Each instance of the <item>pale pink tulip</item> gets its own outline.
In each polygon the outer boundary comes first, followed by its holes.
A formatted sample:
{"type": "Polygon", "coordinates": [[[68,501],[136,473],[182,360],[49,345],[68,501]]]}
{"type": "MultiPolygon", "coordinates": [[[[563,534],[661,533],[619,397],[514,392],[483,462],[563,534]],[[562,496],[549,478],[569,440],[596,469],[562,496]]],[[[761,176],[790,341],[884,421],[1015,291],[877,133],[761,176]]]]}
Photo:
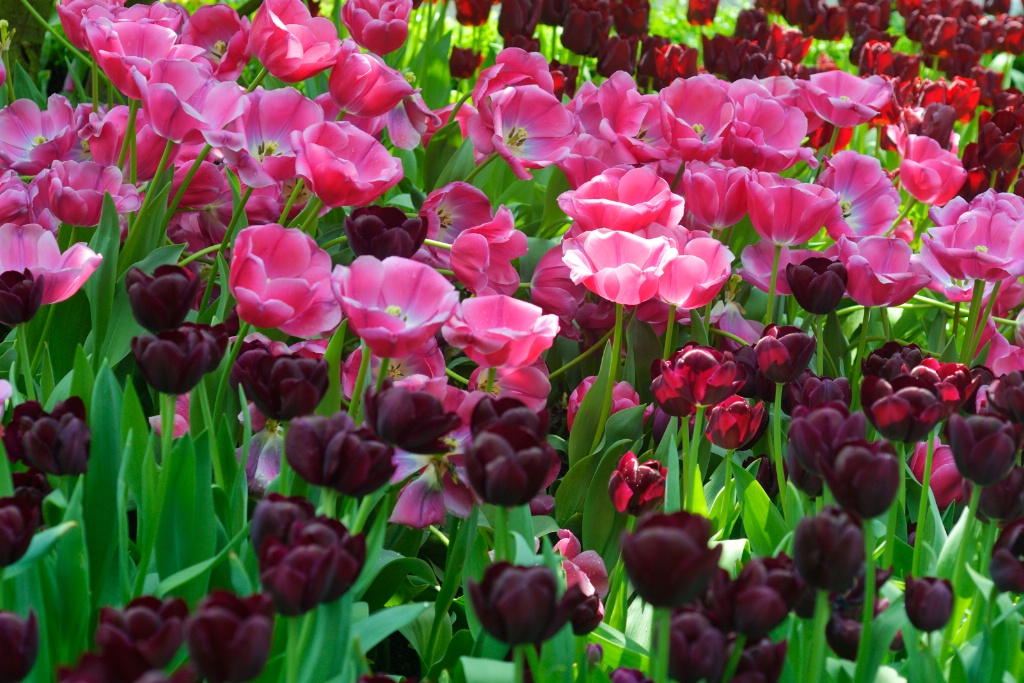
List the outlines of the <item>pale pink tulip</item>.
{"type": "Polygon", "coordinates": [[[615,167],[610,169],[574,190],[563,193],[558,199],[559,206],[583,231],[603,228],[631,232],[646,228],[655,223],[666,226],[673,226],[679,223],[685,211],[683,198],[673,193],[669,188],[669,184],[650,168],[615,167]]]}
{"type": "Polygon", "coordinates": [[[357,44],[350,39],[344,39],[329,80],[329,90],[332,100],[343,112],[362,117],[376,117],[387,113],[415,91],[402,74],[386,65],[380,57],[374,54],[361,52],[357,44]]]}
{"type": "Polygon", "coordinates": [[[848,277],[847,293],[856,303],[866,306],[898,306],[905,303],[929,283],[931,277],[911,248],[905,241],[894,237],[865,237],[857,241],[841,236],[837,242],[840,259],[847,269],[848,277]]]}
{"type": "Polygon", "coordinates": [[[563,241],[563,260],[569,268],[572,281],[578,284],[582,283],[588,289],[606,300],[625,305],[636,305],[656,296],[666,266],[678,253],[666,238],[648,239],[626,232],[615,231],[601,228],[563,241]]]}
{"type": "Polygon", "coordinates": [[[233,81],[224,82],[214,79],[209,65],[205,62],[192,62],[184,60],[158,60],[153,63],[147,77],[134,68],[132,73],[142,101],[148,123],[157,134],[166,139],[191,145],[203,143],[203,132],[220,130],[241,115],[243,110],[242,89],[233,81]]]}
{"type": "Polygon", "coordinates": [[[666,262],[663,275],[659,283],[657,296],[661,301],[681,309],[690,310],[703,307],[712,302],[718,294],[732,273],[731,267],[734,256],[726,246],[716,239],[699,232],[691,234],[691,238],[683,244],[677,246],[678,254],[666,262]]]}
{"type": "Polygon", "coordinates": [[[56,161],[77,160],[84,155],[78,139],[79,115],[63,95],[51,95],[47,102],[47,108],[42,111],[34,101],[20,98],[0,111],[0,168],[13,170],[23,175],[36,175],[56,161]]]}
{"type": "Polygon", "coordinates": [[[112,18],[114,10],[123,6],[123,0],[72,0],[68,1],[58,0],[55,7],[57,15],[66,36],[71,44],[82,50],[88,50],[88,44],[82,23],[87,11],[105,13],[112,18]]]}
{"type": "Polygon", "coordinates": [[[393,109],[386,116],[388,135],[392,143],[400,149],[411,150],[418,148],[426,133],[431,130],[437,130],[441,125],[441,118],[428,107],[419,92],[415,93],[406,97],[393,109]]]}
{"type": "Polygon", "coordinates": [[[14,170],[8,170],[0,174],[0,224],[11,223],[24,224],[32,221],[32,205],[28,186],[14,170]]]}
{"type": "Polygon", "coordinates": [[[842,213],[837,195],[825,187],[805,183],[767,173],[759,173],[748,184],[748,206],[753,227],[763,238],[777,245],[788,246],[803,244],[833,223],[841,219],[842,213]]]}
{"type": "Polygon", "coordinates": [[[413,5],[412,0],[345,0],[341,10],[341,20],[355,41],[361,46],[379,55],[385,55],[398,49],[406,42],[409,30],[409,18],[413,5]]]}
{"type": "Polygon", "coordinates": [[[76,243],[61,254],[55,235],[38,224],[17,225],[13,224],[0,225],[0,272],[29,270],[37,277],[44,279],[43,304],[57,303],[66,300],[75,294],[99,266],[103,257],[95,253],[84,243],[76,243]]]}
{"type": "Polygon", "coordinates": [[[748,169],[740,167],[728,168],[718,164],[707,164],[700,162],[692,162],[686,165],[681,179],[683,195],[686,199],[686,208],[690,215],[690,227],[712,231],[722,229],[736,224],[746,216],[748,209],[748,184],[754,174],[748,169]]]}
{"type": "Polygon", "coordinates": [[[482,367],[523,367],[533,364],[546,349],[550,348],[558,331],[558,320],[556,316],[543,313],[540,308],[530,303],[502,295],[490,295],[466,299],[442,328],[443,337],[451,344],[462,349],[468,357],[482,367]]]}
{"type": "Polygon", "coordinates": [[[289,83],[295,83],[311,77],[331,67],[340,49],[340,42],[335,26],[328,18],[312,17],[308,7],[302,0],[264,0],[253,18],[250,34],[250,47],[253,54],[273,77],[289,83]]]}

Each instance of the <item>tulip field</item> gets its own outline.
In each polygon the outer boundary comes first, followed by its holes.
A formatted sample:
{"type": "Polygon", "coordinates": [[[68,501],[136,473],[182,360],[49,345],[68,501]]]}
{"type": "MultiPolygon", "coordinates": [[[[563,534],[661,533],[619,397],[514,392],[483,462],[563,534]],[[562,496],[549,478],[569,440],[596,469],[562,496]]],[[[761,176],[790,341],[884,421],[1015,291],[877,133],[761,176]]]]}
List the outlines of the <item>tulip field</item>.
{"type": "Polygon", "coordinates": [[[0,0],[0,683],[670,683],[1014,683],[1024,675],[1024,7],[1008,0],[630,0],[270,0],[223,3],[104,0],[0,0]]]}

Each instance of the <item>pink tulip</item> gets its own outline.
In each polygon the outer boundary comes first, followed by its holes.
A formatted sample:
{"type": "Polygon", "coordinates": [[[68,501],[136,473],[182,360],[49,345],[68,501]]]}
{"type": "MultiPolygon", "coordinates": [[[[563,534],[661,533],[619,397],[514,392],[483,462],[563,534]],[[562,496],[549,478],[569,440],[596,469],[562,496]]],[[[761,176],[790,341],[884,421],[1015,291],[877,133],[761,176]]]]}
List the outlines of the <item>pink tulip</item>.
{"type": "Polygon", "coordinates": [[[507,162],[518,178],[526,180],[531,178],[528,168],[543,168],[559,162],[567,157],[576,139],[576,118],[553,95],[535,84],[506,88],[490,95],[488,105],[480,108],[478,115],[468,120],[468,132],[476,152],[481,155],[496,153],[507,162]]]}
{"type": "MultiPolygon", "coordinates": [[[[964,481],[957,468],[950,447],[941,443],[939,439],[935,437],[933,449],[932,470],[929,484],[939,509],[943,511],[955,502],[962,503],[964,499],[962,488],[964,481]]],[[[914,452],[909,461],[910,468],[918,482],[922,482],[927,458],[927,442],[922,442],[915,445],[914,452]]]]}
{"type": "Polygon", "coordinates": [[[209,143],[222,151],[226,165],[238,174],[241,181],[250,187],[263,188],[292,179],[296,176],[295,151],[292,145],[292,134],[322,123],[324,118],[321,108],[291,87],[269,90],[258,89],[242,98],[242,114],[225,129],[207,130],[203,135],[209,143]]]}
{"type": "MultiPolygon", "coordinates": [[[[534,364],[522,367],[511,367],[497,368],[491,388],[491,394],[498,398],[510,397],[518,400],[532,410],[540,412],[546,408],[551,388],[547,368],[542,359],[538,359],[534,364]]],[[[469,375],[467,389],[471,392],[482,392],[487,373],[485,368],[478,367],[469,375]]]]}
{"type": "MultiPolygon", "coordinates": [[[[200,165],[197,172],[187,187],[178,205],[183,208],[202,209],[216,205],[231,205],[232,199],[230,186],[221,167],[209,161],[203,160],[200,165]]],[[[187,163],[181,163],[175,168],[172,183],[171,191],[172,197],[176,195],[185,179],[192,165],[191,161],[187,163]]],[[[269,223],[277,219],[279,214],[272,217],[269,223]]]]}
{"type": "Polygon", "coordinates": [[[626,232],[615,231],[601,228],[563,241],[563,260],[570,270],[570,277],[574,283],[580,284],[604,299],[624,305],[635,305],[655,297],[666,266],[678,253],[666,238],[648,239],[626,232]]]}
{"type": "Polygon", "coordinates": [[[450,254],[450,263],[455,276],[474,294],[514,294],[520,283],[519,274],[511,261],[526,254],[528,249],[527,237],[524,233],[514,228],[514,220],[511,212],[506,206],[500,206],[493,220],[462,231],[454,240],[450,254]]]}
{"type": "Polygon", "coordinates": [[[813,149],[800,146],[808,133],[807,118],[800,109],[785,99],[773,97],[767,88],[751,81],[733,83],[728,92],[736,102],[735,120],[726,135],[721,156],[739,165],[765,172],[781,172],[802,160],[814,164],[813,149]]]}
{"type": "Polygon", "coordinates": [[[955,198],[942,208],[932,208],[928,214],[935,224],[922,238],[922,257],[927,253],[955,280],[981,280],[993,282],[1024,276],[1024,200],[1014,194],[999,193],[991,189],[974,198],[969,204],[961,197],[955,198]]]}
{"type": "Polygon", "coordinates": [[[748,208],[748,186],[753,174],[747,169],[739,167],[727,168],[718,164],[707,164],[700,162],[690,162],[686,166],[681,179],[683,195],[687,198],[686,208],[690,215],[690,224],[693,228],[711,231],[722,229],[736,224],[746,216],[748,208]]]}
{"type": "Polygon", "coordinates": [[[103,257],[95,253],[84,243],[75,243],[62,254],[54,234],[37,224],[18,225],[14,224],[0,225],[0,272],[30,270],[36,278],[42,277],[44,284],[42,304],[51,304],[67,300],[77,292],[99,266],[103,257]]]}
{"type": "Polygon", "coordinates": [[[393,461],[397,468],[391,483],[399,483],[415,473],[419,475],[402,488],[388,522],[418,529],[445,523],[448,514],[464,519],[469,516],[476,502],[474,494],[467,485],[461,455],[437,456],[419,455],[397,451],[394,456],[393,461]]]}
{"type": "Polygon", "coordinates": [[[718,294],[732,273],[732,263],[734,256],[727,247],[713,237],[704,236],[703,232],[692,233],[689,240],[677,246],[678,254],[666,262],[663,275],[659,283],[657,296],[661,301],[681,309],[690,310],[703,307],[712,302],[718,294]]]}
{"type": "MultiPolygon", "coordinates": [[[[427,391],[443,401],[446,395],[447,380],[445,359],[434,338],[429,338],[425,343],[416,349],[412,355],[404,358],[388,358],[387,376],[394,380],[394,386],[401,387],[411,391],[427,391]]],[[[342,388],[346,397],[352,398],[362,358],[362,346],[355,349],[345,360],[342,369],[342,388]]],[[[371,352],[370,372],[373,377],[378,376],[382,359],[371,352]]]]}
{"type": "Polygon", "coordinates": [[[395,147],[406,150],[416,149],[430,130],[437,130],[441,125],[441,119],[425,102],[420,94],[417,92],[406,97],[393,109],[386,115],[388,135],[395,147]]]}
{"type": "Polygon", "coordinates": [[[204,62],[197,63],[184,60],[158,60],[152,64],[148,78],[133,68],[132,73],[146,113],[146,120],[155,132],[165,139],[192,145],[203,143],[203,132],[220,130],[241,115],[243,110],[242,90],[235,81],[224,82],[213,79],[209,65],[204,62]]]}
{"type": "Polygon", "coordinates": [[[361,46],[379,55],[384,55],[394,51],[401,47],[407,39],[409,18],[412,8],[412,0],[346,0],[342,6],[341,13],[342,21],[355,41],[361,46]]]}
{"type": "Polygon", "coordinates": [[[900,196],[876,157],[864,155],[852,150],[846,150],[825,161],[818,182],[839,196],[842,218],[828,225],[829,235],[835,239],[842,235],[857,237],[885,235],[889,232],[899,212],[900,196]]]}
{"type": "Polygon", "coordinates": [[[540,308],[530,303],[502,295],[489,295],[466,299],[442,328],[443,337],[451,344],[462,349],[468,357],[482,367],[523,367],[533,364],[544,350],[549,349],[558,331],[558,321],[556,316],[543,313],[540,308]]]}
{"type": "Polygon", "coordinates": [[[135,211],[141,206],[138,192],[133,185],[122,183],[122,172],[114,166],[103,166],[94,162],[68,162],[54,161],[50,168],[39,174],[33,181],[30,190],[34,198],[53,213],[61,221],[71,226],[94,227],[100,223],[104,193],[110,193],[119,214],[135,211]]]}
{"type": "MultiPolygon", "coordinates": [[[[770,282],[774,261],[775,247],[771,242],[760,241],[755,244],[749,245],[741,252],[741,258],[742,268],[739,273],[743,280],[766,292],[770,291],[770,282]]],[[[777,272],[775,293],[781,295],[788,295],[792,293],[785,275],[786,267],[791,264],[799,264],[813,256],[823,256],[823,254],[807,249],[791,249],[783,245],[780,252],[777,272]]]]}
{"type": "Polygon", "coordinates": [[[603,599],[608,596],[609,588],[608,574],[604,561],[599,553],[594,550],[583,551],[581,543],[571,531],[562,528],[557,534],[560,540],[555,544],[552,550],[563,558],[562,567],[565,573],[567,588],[578,587],[585,596],[597,594],[599,598],[603,599]]]}
{"type": "Polygon", "coordinates": [[[902,140],[899,147],[902,158],[899,169],[901,186],[912,196],[919,201],[935,206],[945,204],[957,195],[967,178],[967,174],[960,159],[952,152],[944,150],[934,139],[921,135],[907,135],[902,140]]]}
{"type": "Polygon", "coordinates": [[[490,95],[512,86],[536,85],[549,93],[554,93],[554,85],[547,60],[538,52],[527,52],[519,48],[506,48],[496,56],[494,65],[482,70],[478,75],[472,93],[472,102],[478,107],[485,105],[490,95]]]}
{"type": "Polygon", "coordinates": [[[367,205],[375,201],[402,179],[402,167],[399,160],[389,154],[384,146],[372,137],[346,122],[325,122],[291,134],[291,145],[296,153],[296,173],[305,180],[314,194],[330,207],[367,205]]]}
{"type": "Polygon", "coordinates": [[[384,116],[404,99],[415,91],[402,74],[386,65],[382,59],[374,54],[361,52],[357,44],[350,39],[344,39],[329,79],[329,90],[331,98],[341,111],[362,117],[384,116]]]}
{"type": "Polygon", "coordinates": [[[67,2],[63,0],[57,0],[56,5],[56,11],[65,35],[71,44],[81,50],[89,50],[83,24],[83,20],[87,11],[106,13],[109,17],[113,18],[113,11],[123,6],[123,1],[115,0],[111,2],[104,0],[71,0],[67,2]]]}
{"type": "Polygon", "coordinates": [[[293,336],[310,337],[335,328],[341,322],[341,310],[331,290],[330,271],[331,257],[316,245],[312,238],[299,230],[286,228],[276,223],[246,228],[239,233],[233,245],[228,288],[238,302],[237,311],[242,320],[260,328],[275,328],[293,336]]]}
{"type": "Polygon", "coordinates": [[[683,198],[673,193],[669,188],[669,184],[649,167],[634,168],[617,167],[610,169],[574,190],[563,193],[558,199],[559,207],[585,231],[601,228],[632,232],[645,228],[654,223],[672,227],[679,223],[685,211],[683,198]]]}
{"type": "Polygon", "coordinates": [[[183,44],[200,46],[206,51],[201,55],[210,65],[215,78],[225,81],[232,81],[238,79],[251,57],[252,53],[249,41],[250,23],[248,17],[240,17],[236,11],[227,4],[218,3],[198,7],[189,19],[179,41],[183,44]]]}
{"type": "Polygon", "coordinates": [[[875,117],[878,113],[893,98],[893,87],[890,81],[880,76],[860,77],[839,69],[812,74],[809,81],[803,82],[807,100],[815,114],[824,120],[840,128],[850,127],[866,123],[875,117]]]}
{"type": "Polygon", "coordinates": [[[388,257],[382,261],[370,256],[360,256],[349,266],[336,266],[332,276],[332,289],[349,322],[349,328],[362,339],[376,356],[383,358],[402,358],[410,356],[435,335],[452,314],[458,303],[458,292],[444,277],[428,266],[402,257],[388,257]]]}
{"type": "Polygon", "coordinates": [[[866,306],[898,306],[905,303],[929,283],[931,277],[906,241],[893,237],[865,237],[857,241],[841,236],[838,241],[839,257],[847,269],[848,277],[847,293],[856,303],[866,306]]]}
{"type": "Polygon", "coordinates": [[[490,221],[493,217],[490,200],[483,191],[467,183],[457,181],[431,192],[426,198],[421,208],[421,214],[427,218],[427,238],[452,244],[457,236],[465,230],[490,221]]]}
{"type": "MultiPolygon", "coordinates": [[[[629,408],[639,406],[641,402],[639,394],[628,382],[622,381],[614,385],[612,395],[612,405],[610,415],[629,408]]],[[[587,376],[573,391],[568,398],[567,411],[567,425],[570,432],[581,404],[596,380],[596,376],[587,376]]]]}
{"type": "Polygon", "coordinates": [[[4,170],[12,169],[20,174],[36,175],[56,161],[78,160],[83,156],[77,133],[80,126],[79,115],[63,95],[50,95],[46,110],[41,110],[32,100],[20,99],[0,110],[0,165],[4,170]]]}
{"type": "Polygon", "coordinates": [[[32,205],[28,186],[15,171],[9,170],[0,174],[0,224],[11,223],[24,224],[32,221],[32,205]]]}
{"type": "MultiPolygon", "coordinates": [[[[176,397],[172,432],[175,439],[180,438],[189,432],[190,426],[189,420],[190,416],[190,394],[183,394],[176,397]]],[[[160,415],[150,416],[148,420],[151,427],[157,435],[162,435],[162,419],[160,415]]]]}
{"type": "Polygon", "coordinates": [[[721,81],[712,75],[705,74],[690,78],[674,80],[670,85],[659,92],[661,107],[661,125],[662,133],[674,153],[684,161],[707,161],[718,154],[723,142],[723,136],[735,117],[735,104],[721,81]]]}
{"type": "MultiPolygon", "coordinates": [[[[78,133],[83,145],[87,146],[93,161],[110,167],[117,164],[127,127],[129,108],[123,104],[112,108],[105,113],[91,113],[88,121],[78,133]]],[[[145,111],[140,111],[135,124],[135,139],[136,171],[138,180],[152,180],[165,149],[167,141],[155,133],[145,117],[145,111]]],[[[174,162],[180,150],[179,145],[173,145],[169,160],[170,164],[174,162]]]]}
{"type": "Polygon", "coordinates": [[[306,3],[301,0],[264,0],[253,18],[249,44],[252,52],[273,77],[289,83],[295,83],[311,77],[331,67],[340,49],[340,44],[336,28],[330,20],[322,17],[312,17],[306,3]]]}
{"type": "MultiPolygon", "coordinates": [[[[957,278],[953,277],[940,263],[936,258],[932,249],[922,246],[920,254],[920,261],[932,278],[926,287],[932,291],[940,293],[951,303],[963,303],[970,302],[972,298],[976,281],[957,278]]],[[[990,292],[995,283],[983,281],[982,285],[990,292]]]]}
{"type": "Polygon", "coordinates": [[[587,292],[586,288],[572,281],[569,270],[562,258],[562,249],[560,245],[552,248],[542,256],[535,267],[529,292],[532,302],[541,307],[544,312],[556,315],[560,320],[561,334],[571,339],[579,339],[579,332],[572,324],[573,319],[583,302],[587,292]]]}
{"type": "Polygon", "coordinates": [[[787,246],[801,244],[810,240],[824,228],[841,219],[842,213],[837,195],[827,188],[777,176],[769,173],[758,173],[748,185],[748,206],[753,227],[763,238],[777,245],[787,246]]]}
{"type": "MultiPolygon", "coordinates": [[[[718,328],[743,340],[749,345],[753,345],[762,337],[765,326],[762,322],[745,318],[744,311],[740,305],[734,301],[724,302],[719,301],[713,307],[710,319],[716,322],[718,328]]],[[[787,279],[784,277],[779,277],[780,283],[787,279]]]]}

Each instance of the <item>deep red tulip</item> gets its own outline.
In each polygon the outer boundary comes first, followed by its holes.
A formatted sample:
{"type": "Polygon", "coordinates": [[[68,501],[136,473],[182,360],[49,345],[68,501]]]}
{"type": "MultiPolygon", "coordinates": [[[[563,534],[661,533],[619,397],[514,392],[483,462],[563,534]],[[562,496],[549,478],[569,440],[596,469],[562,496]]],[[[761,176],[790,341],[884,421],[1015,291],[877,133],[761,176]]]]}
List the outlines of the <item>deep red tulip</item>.
{"type": "Polygon", "coordinates": [[[964,478],[980,486],[991,486],[1001,481],[1008,475],[1016,461],[1020,446],[1017,431],[1011,423],[994,416],[972,415],[965,418],[955,414],[950,417],[946,427],[946,435],[957,467],[964,478]]]}
{"type": "Polygon", "coordinates": [[[222,590],[215,590],[200,602],[186,626],[186,640],[192,664],[209,683],[241,683],[256,678],[263,669],[269,655],[273,630],[273,612],[270,598],[262,593],[243,598],[222,590]]]}
{"type": "Polygon", "coordinates": [[[73,396],[57,404],[51,412],[45,412],[37,401],[27,401],[15,407],[11,421],[2,437],[9,457],[16,461],[21,460],[31,467],[49,474],[58,476],[84,474],[87,470],[91,435],[86,418],[84,404],[80,398],[73,396]]]}
{"type": "Polygon", "coordinates": [[[734,362],[731,355],[712,348],[702,346],[695,342],[690,342],[672,356],[670,360],[660,362],[660,375],[654,381],[651,388],[657,401],[664,411],[679,418],[691,414],[696,406],[706,407],[715,405],[738,392],[746,378],[746,373],[742,366],[734,362]]]}
{"type": "Polygon", "coordinates": [[[309,521],[316,515],[312,505],[307,499],[299,497],[286,497],[276,493],[270,493],[257,505],[251,520],[250,533],[250,539],[254,550],[258,554],[261,550],[265,541],[272,537],[283,541],[288,538],[295,523],[302,521],[309,521]]]}
{"type": "Polygon", "coordinates": [[[908,375],[894,379],[891,383],[877,376],[864,377],[861,389],[861,395],[864,411],[871,424],[886,438],[907,443],[915,443],[924,439],[945,415],[945,405],[926,382],[908,375]]]}
{"type": "Polygon", "coordinates": [[[35,664],[39,643],[39,631],[37,619],[34,611],[29,611],[28,617],[24,618],[12,612],[0,612],[0,651],[3,655],[0,659],[0,680],[4,683],[16,683],[25,679],[31,672],[35,664]]]}
{"type": "Polygon", "coordinates": [[[469,579],[467,591],[475,613],[486,631],[494,638],[513,646],[529,644],[538,645],[552,636],[566,624],[577,606],[585,598],[577,585],[568,590],[559,600],[555,576],[547,566],[519,567],[503,561],[487,566],[481,582],[469,579]]]}
{"type": "Polygon", "coordinates": [[[899,476],[902,463],[889,443],[882,440],[871,443],[856,441],[846,443],[829,457],[819,458],[818,463],[825,481],[841,506],[864,519],[878,517],[887,511],[895,499],[898,492],[900,481],[899,476]]]}
{"type": "Polygon", "coordinates": [[[442,440],[450,431],[459,425],[460,419],[455,413],[446,412],[441,401],[433,395],[425,391],[413,391],[397,386],[388,378],[380,392],[376,393],[365,405],[366,423],[383,440],[409,452],[420,453],[444,453],[450,449],[442,440]]]}
{"type": "Polygon", "coordinates": [[[132,601],[121,610],[105,607],[101,609],[95,637],[96,644],[102,649],[104,656],[117,662],[118,669],[123,672],[131,672],[131,681],[140,678],[148,671],[165,667],[173,660],[184,641],[184,624],[188,614],[188,608],[185,602],[179,598],[169,598],[162,601],[154,596],[142,596],[132,601]]]}
{"type": "Polygon", "coordinates": [[[907,615],[914,627],[923,632],[928,633],[943,629],[949,621],[952,613],[954,596],[950,580],[931,577],[916,579],[908,576],[906,583],[905,596],[905,607],[907,615]]]}
{"type": "Polygon", "coordinates": [[[296,472],[309,483],[329,488],[352,497],[361,497],[377,490],[388,482],[395,471],[393,448],[382,441],[366,426],[356,426],[347,413],[339,413],[333,417],[313,416],[298,418],[290,423],[285,440],[285,453],[289,463],[296,472]]]}
{"type": "Polygon", "coordinates": [[[832,378],[815,375],[811,370],[807,370],[795,380],[784,387],[782,405],[784,412],[791,415],[797,406],[801,405],[809,409],[813,409],[832,402],[837,402],[849,407],[851,403],[851,389],[849,381],[846,377],[832,378]]]}
{"type": "Polygon", "coordinates": [[[609,495],[617,512],[638,516],[654,511],[663,503],[665,492],[665,478],[668,470],[658,461],[652,460],[641,464],[632,452],[627,452],[620,460],[616,470],[612,473],[609,483],[609,495]]]}
{"type": "Polygon", "coordinates": [[[241,386],[247,398],[252,400],[263,415],[271,419],[282,421],[313,413],[328,389],[327,362],[323,359],[307,358],[298,353],[276,355],[265,345],[259,342],[251,343],[247,342],[231,369],[230,377],[233,387],[241,386]]]}
{"type": "Polygon", "coordinates": [[[858,412],[851,415],[842,403],[829,403],[812,409],[800,406],[794,409],[789,429],[789,438],[788,451],[791,459],[799,462],[802,467],[814,474],[821,474],[820,461],[829,456],[847,443],[864,439],[866,426],[863,414],[858,412]]]}
{"type": "Polygon", "coordinates": [[[846,268],[841,262],[819,257],[812,257],[799,264],[791,264],[786,267],[786,275],[791,292],[801,307],[810,313],[824,315],[833,311],[845,295],[847,280],[846,268]]]}
{"type": "Polygon", "coordinates": [[[0,323],[12,327],[28,322],[33,318],[41,306],[44,287],[44,275],[34,276],[28,268],[21,272],[13,270],[6,271],[0,274],[0,323]]]}
{"type": "Polygon", "coordinates": [[[176,327],[184,321],[193,305],[201,282],[191,271],[176,265],[163,265],[156,268],[152,275],[148,275],[138,268],[131,268],[125,277],[125,284],[134,317],[141,326],[153,333],[159,333],[176,327]]]}
{"type": "Polygon", "coordinates": [[[768,380],[781,385],[796,380],[807,367],[816,348],[816,339],[807,335],[798,328],[789,326],[780,326],[772,324],[767,327],[754,347],[758,366],[768,380]]]}
{"type": "Polygon", "coordinates": [[[223,325],[213,326],[186,323],[176,328],[153,335],[144,335],[132,339],[132,353],[140,372],[147,383],[160,393],[179,395],[187,393],[198,384],[203,375],[213,371],[220,365],[227,348],[227,335],[223,325]]]}
{"type": "Polygon", "coordinates": [[[765,431],[767,424],[767,415],[763,403],[759,402],[752,406],[744,399],[738,396],[731,396],[709,410],[706,433],[712,443],[726,450],[748,450],[765,431]]]}
{"type": "Polygon", "coordinates": [[[672,617],[670,631],[669,668],[670,679],[682,683],[697,683],[701,681],[719,681],[725,668],[727,654],[725,634],[713,625],[701,612],[677,611],[672,617]]]}
{"type": "Polygon", "coordinates": [[[992,580],[998,590],[1003,592],[1024,593],[1024,519],[1018,518],[1005,526],[1001,532],[993,548],[989,569],[992,580]]]}

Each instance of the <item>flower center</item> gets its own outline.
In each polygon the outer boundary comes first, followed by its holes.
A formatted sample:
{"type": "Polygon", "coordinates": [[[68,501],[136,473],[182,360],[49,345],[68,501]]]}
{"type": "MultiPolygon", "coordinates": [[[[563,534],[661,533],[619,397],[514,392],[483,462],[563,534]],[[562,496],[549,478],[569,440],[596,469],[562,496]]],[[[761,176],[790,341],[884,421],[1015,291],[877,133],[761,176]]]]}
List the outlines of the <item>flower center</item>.
{"type": "Polygon", "coordinates": [[[220,58],[225,54],[227,46],[226,42],[223,40],[216,41],[211,49],[211,52],[215,57],[220,58]]]}
{"type": "Polygon", "coordinates": [[[987,253],[990,249],[985,245],[977,245],[974,249],[978,252],[983,253],[987,253]]]}
{"type": "Polygon", "coordinates": [[[46,142],[46,138],[45,137],[41,135],[37,135],[33,140],[33,144],[38,145],[40,145],[46,142]]]}
{"type": "Polygon", "coordinates": [[[400,364],[393,364],[389,363],[387,371],[387,376],[392,379],[398,380],[404,377],[400,364]]]}
{"type": "Polygon", "coordinates": [[[521,150],[528,137],[527,132],[524,128],[518,127],[509,132],[506,143],[509,148],[517,152],[521,150]]]}
{"type": "Polygon", "coordinates": [[[693,128],[694,132],[703,137],[705,131],[705,127],[701,124],[697,123],[699,124],[694,124],[692,128],[693,128]]]}
{"type": "Polygon", "coordinates": [[[850,99],[850,97],[844,95],[839,97],[839,99],[843,101],[849,101],[850,99]]]}
{"type": "Polygon", "coordinates": [[[386,307],[385,312],[389,315],[396,317],[402,317],[402,309],[398,306],[393,304],[386,307]]]}
{"type": "Polygon", "coordinates": [[[851,214],[852,204],[848,201],[841,201],[840,204],[841,209],[843,218],[848,218],[851,214]]]}
{"type": "Polygon", "coordinates": [[[259,144],[256,151],[259,158],[262,159],[267,156],[271,156],[276,154],[279,148],[279,144],[277,141],[270,140],[264,141],[259,144]]]}

